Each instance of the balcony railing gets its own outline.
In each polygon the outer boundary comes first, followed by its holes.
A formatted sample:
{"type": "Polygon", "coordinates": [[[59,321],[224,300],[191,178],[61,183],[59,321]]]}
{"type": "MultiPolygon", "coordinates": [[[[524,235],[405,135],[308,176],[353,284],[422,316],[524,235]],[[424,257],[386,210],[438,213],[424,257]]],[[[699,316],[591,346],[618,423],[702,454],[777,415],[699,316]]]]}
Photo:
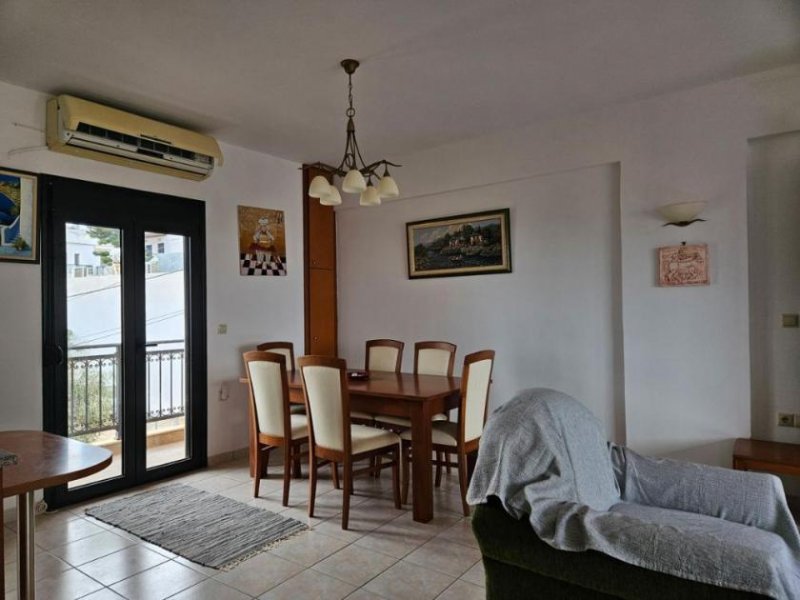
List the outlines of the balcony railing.
{"type": "MultiPolygon", "coordinates": [[[[122,418],[121,385],[122,352],[119,344],[70,346],[67,362],[69,436],[76,436],[115,431],[117,440],[121,437],[122,418]]],[[[145,362],[146,421],[151,422],[185,416],[185,352],[182,340],[166,340],[147,347],[145,362]]]]}

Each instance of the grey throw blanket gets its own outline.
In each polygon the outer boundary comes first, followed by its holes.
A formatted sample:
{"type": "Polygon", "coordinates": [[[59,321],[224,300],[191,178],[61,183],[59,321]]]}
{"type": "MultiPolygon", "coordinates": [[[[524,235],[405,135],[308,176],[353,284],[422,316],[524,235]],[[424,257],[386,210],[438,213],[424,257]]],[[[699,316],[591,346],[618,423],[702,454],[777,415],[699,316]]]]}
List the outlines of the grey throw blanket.
{"type": "Polygon", "coordinates": [[[567,395],[548,389],[528,389],[493,413],[484,432],[475,472],[469,489],[468,503],[479,504],[496,495],[508,513],[517,518],[527,516],[537,536],[554,548],[569,551],[595,550],[630,564],[700,582],[760,594],[781,600],[800,598],[800,536],[786,504],[781,482],[774,476],[645,457],[606,442],[599,422],[582,404],[567,395]]]}

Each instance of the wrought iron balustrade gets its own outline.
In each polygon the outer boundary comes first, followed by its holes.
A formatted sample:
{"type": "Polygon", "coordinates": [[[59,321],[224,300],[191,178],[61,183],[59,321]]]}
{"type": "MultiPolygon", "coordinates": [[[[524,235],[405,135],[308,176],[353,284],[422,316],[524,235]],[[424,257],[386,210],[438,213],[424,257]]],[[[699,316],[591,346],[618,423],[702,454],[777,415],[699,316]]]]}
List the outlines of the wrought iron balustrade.
{"type": "MultiPolygon", "coordinates": [[[[121,388],[122,353],[120,344],[96,344],[70,347],[67,362],[68,417],[69,423],[68,432],[70,436],[115,431],[118,440],[121,436],[122,417],[121,388]]],[[[185,351],[182,340],[166,340],[146,347],[145,359],[146,422],[151,422],[185,416],[185,351]]]]}

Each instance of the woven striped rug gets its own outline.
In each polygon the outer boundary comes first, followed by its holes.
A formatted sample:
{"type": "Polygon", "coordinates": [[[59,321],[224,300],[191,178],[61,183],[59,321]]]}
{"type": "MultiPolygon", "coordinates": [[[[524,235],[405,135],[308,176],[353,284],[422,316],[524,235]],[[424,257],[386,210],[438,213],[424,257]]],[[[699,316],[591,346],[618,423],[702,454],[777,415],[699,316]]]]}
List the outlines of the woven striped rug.
{"type": "Polygon", "coordinates": [[[86,509],[85,514],[131,533],[148,542],[152,543],[201,565],[219,569],[227,568],[307,528],[305,524],[269,511],[253,507],[229,498],[180,484],[175,484],[144,492],[86,509]]]}

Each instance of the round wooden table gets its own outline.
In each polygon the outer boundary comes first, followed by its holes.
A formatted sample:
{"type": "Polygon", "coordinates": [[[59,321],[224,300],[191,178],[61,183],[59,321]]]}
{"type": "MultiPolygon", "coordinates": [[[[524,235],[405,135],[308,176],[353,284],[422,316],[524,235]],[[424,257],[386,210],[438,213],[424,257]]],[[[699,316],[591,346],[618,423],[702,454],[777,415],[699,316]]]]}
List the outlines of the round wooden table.
{"type": "Polygon", "coordinates": [[[102,470],[111,463],[112,453],[108,450],[57,435],[40,431],[0,431],[0,448],[17,456],[17,464],[3,468],[3,497],[17,496],[17,509],[18,597],[27,600],[35,597],[34,554],[35,490],[64,484],[102,470]]]}

